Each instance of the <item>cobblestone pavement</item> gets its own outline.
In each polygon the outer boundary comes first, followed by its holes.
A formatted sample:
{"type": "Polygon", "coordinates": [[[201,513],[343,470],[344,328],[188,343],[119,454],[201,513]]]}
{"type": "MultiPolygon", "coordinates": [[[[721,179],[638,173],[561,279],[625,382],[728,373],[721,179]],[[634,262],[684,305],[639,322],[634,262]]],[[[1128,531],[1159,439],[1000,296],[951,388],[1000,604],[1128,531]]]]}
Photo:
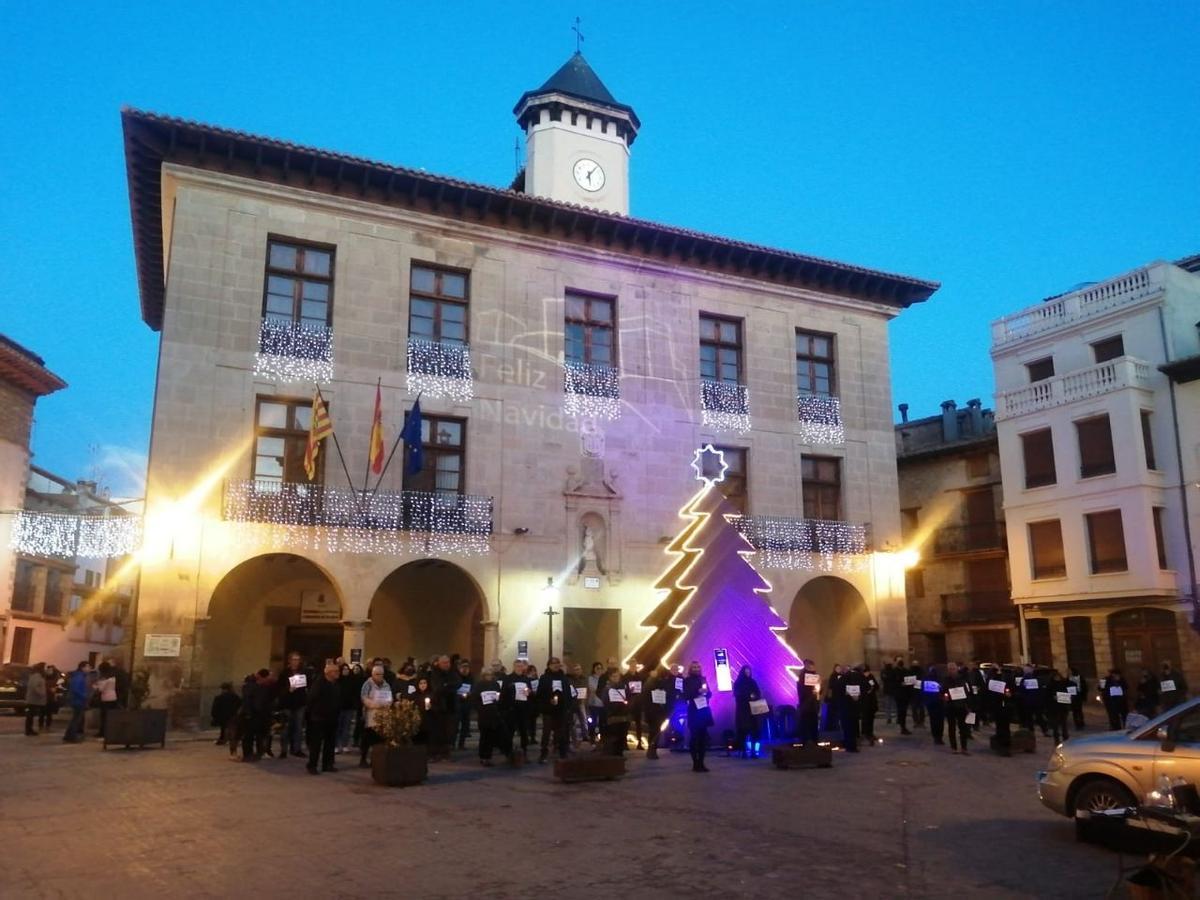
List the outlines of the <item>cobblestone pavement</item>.
{"type": "Polygon", "coordinates": [[[208,739],[171,740],[166,749],[101,751],[99,742],[64,746],[57,734],[36,738],[0,733],[0,897],[290,897],[550,898],[635,892],[660,897],[1101,897],[1115,879],[1118,857],[1110,851],[1075,843],[1072,823],[1045,810],[1036,799],[1033,776],[1051,748],[1042,740],[1037,755],[1002,759],[978,749],[969,757],[954,756],[922,735],[902,739],[888,726],[884,744],[855,755],[837,753],[833,769],[777,771],[767,762],[712,757],[710,775],[692,774],[687,755],[665,753],[657,763],[633,754],[624,781],[567,786],[553,782],[549,766],[483,770],[468,750],[451,763],[433,765],[428,783],[404,790],[376,787],[366,771],[351,767],[312,778],[297,759],[236,765],[208,739]]]}

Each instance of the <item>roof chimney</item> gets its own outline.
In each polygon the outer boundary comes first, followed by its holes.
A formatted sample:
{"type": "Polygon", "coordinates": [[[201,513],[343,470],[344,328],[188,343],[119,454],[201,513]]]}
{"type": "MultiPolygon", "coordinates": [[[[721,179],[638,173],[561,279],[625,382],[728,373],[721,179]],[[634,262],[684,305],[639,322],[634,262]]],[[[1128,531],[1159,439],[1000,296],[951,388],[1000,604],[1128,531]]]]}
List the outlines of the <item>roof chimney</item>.
{"type": "Polygon", "coordinates": [[[983,432],[983,425],[982,404],[980,399],[972,399],[967,401],[967,405],[969,412],[972,434],[976,436],[982,436],[983,432]]]}
{"type": "Polygon", "coordinates": [[[908,421],[909,404],[905,403],[901,403],[898,408],[901,416],[902,423],[907,423],[908,421]]]}
{"type": "Polygon", "coordinates": [[[941,403],[943,424],[943,440],[948,443],[958,440],[959,435],[958,430],[958,423],[956,402],[952,400],[948,400],[941,403]]]}

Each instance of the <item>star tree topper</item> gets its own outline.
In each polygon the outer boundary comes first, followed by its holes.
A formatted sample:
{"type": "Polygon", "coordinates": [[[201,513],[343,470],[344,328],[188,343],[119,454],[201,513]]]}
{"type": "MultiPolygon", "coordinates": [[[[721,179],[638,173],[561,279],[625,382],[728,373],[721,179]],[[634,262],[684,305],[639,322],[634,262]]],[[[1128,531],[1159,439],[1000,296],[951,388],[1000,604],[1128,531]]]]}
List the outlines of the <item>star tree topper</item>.
{"type": "Polygon", "coordinates": [[[703,482],[708,487],[723,481],[729,465],[725,460],[723,451],[715,449],[712,444],[708,443],[694,451],[694,455],[691,466],[696,473],[696,479],[703,482]]]}

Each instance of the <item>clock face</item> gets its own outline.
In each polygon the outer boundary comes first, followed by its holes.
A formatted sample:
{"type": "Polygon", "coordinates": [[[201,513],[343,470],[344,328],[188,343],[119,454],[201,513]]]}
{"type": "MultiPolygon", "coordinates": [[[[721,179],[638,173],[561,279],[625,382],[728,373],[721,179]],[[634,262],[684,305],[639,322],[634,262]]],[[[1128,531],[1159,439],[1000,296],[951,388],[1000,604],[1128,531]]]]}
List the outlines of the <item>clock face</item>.
{"type": "Polygon", "coordinates": [[[599,191],[605,185],[605,174],[600,164],[591,159],[585,158],[575,163],[573,169],[573,176],[578,185],[585,190],[591,192],[599,191]]]}

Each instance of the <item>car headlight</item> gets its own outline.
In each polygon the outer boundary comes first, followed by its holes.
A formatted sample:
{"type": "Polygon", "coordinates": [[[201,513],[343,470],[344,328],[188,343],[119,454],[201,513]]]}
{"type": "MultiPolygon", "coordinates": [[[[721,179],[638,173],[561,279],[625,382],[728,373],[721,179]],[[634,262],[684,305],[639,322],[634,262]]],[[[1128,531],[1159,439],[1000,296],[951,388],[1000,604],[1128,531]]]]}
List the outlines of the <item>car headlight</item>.
{"type": "Polygon", "coordinates": [[[1048,762],[1047,771],[1056,771],[1062,768],[1065,764],[1065,757],[1061,750],[1061,744],[1052,754],[1048,762]]]}

